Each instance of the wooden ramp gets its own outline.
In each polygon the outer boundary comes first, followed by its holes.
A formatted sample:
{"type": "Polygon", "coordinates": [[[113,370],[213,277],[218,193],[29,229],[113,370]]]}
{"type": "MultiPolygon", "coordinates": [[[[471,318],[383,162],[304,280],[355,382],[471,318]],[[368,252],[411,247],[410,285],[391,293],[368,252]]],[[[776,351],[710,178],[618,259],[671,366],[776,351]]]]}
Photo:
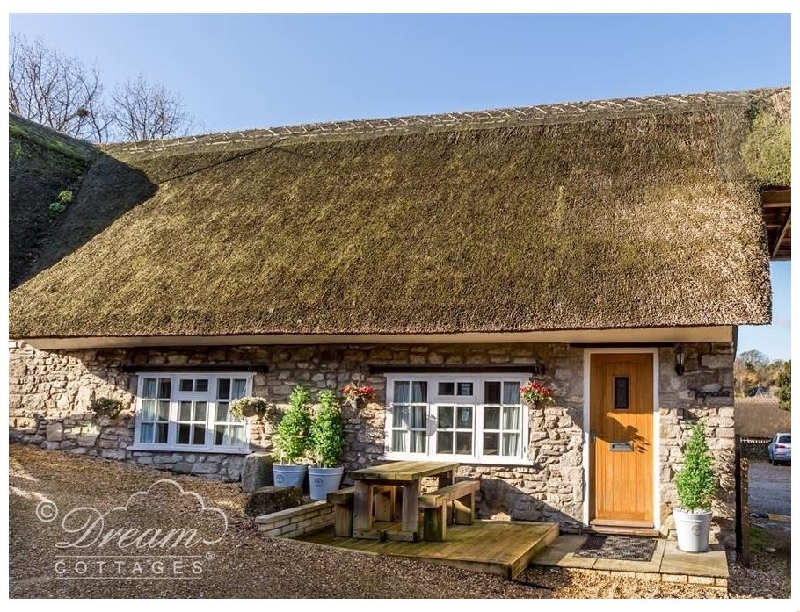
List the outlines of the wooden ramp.
{"type": "Polygon", "coordinates": [[[298,537],[297,540],[365,553],[412,558],[448,565],[468,570],[495,574],[511,580],[524,570],[535,556],[558,537],[559,529],[557,523],[540,523],[476,520],[472,525],[448,525],[446,540],[442,542],[413,542],[368,540],[334,536],[332,526],[316,533],[298,537]]]}

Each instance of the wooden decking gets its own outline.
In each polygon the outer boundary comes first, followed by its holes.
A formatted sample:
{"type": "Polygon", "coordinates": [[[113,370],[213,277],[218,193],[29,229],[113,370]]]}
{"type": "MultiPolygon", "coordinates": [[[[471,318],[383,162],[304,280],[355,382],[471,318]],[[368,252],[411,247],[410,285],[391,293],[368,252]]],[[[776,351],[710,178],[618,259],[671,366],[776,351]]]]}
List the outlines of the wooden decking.
{"type": "Polygon", "coordinates": [[[446,540],[442,542],[415,542],[367,540],[335,536],[332,527],[316,533],[299,537],[298,540],[366,553],[413,558],[458,567],[464,569],[500,575],[507,579],[513,579],[527,567],[532,558],[556,539],[559,533],[558,525],[554,523],[535,523],[477,520],[471,525],[453,525],[448,527],[446,540]]]}

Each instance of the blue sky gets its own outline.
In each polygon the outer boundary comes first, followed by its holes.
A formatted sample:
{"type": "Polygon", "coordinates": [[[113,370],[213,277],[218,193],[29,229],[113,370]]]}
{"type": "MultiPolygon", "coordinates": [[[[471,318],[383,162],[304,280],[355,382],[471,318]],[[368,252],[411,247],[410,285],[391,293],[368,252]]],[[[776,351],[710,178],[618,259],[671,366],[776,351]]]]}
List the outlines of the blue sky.
{"type": "MultiPolygon", "coordinates": [[[[790,14],[778,14],[379,14],[191,14],[9,14],[9,29],[45,43],[98,68],[107,87],[141,74],[180,93],[198,123],[198,133],[333,120],[408,115],[644,95],[749,89],[790,84],[790,14]]],[[[739,350],[758,349],[773,358],[789,359],[789,263],[773,264],[774,325],[740,328],[739,350]]]]}

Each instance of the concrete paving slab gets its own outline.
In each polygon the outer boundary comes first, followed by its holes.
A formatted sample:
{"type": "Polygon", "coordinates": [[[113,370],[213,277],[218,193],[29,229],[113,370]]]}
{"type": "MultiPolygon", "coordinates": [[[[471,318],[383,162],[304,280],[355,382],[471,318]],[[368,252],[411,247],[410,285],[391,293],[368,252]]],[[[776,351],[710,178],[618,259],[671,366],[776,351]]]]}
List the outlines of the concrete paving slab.
{"type": "Polygon", "coordinates": [[[598,559],[595,558],[585,558],[575,557],[573,553],[575,548],[569,551],[555,547],[551,545],[542,550],[531,562],[537,565],[565,567],[566,568],[592,569],[598,559]]]}
{"type": "Polygon", "coordinates": [[[729,575],[727,559],[725,551],[721,549],[717,550],[712,549],[706,552],[700,553],[683,552],[678,549],[676,541],[667,541],[660,569],[661,574],[670,574],[713,577],[718,578],[727,578],[729,575]]]}

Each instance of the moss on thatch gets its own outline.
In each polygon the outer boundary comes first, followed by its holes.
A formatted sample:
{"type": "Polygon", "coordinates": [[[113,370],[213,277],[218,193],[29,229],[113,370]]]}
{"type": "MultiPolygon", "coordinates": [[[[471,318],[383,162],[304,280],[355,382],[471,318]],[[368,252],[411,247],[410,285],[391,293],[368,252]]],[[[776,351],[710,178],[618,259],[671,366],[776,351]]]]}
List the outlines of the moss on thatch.
{"type": "Polygon", "coordinates": [[[791,179],[791,138],[790,115],[790,99],[788,95],[772,95],[755,99],[749,113],[752,120],[751,130],[742,145],[741,151],[748,171],[759,184],[789,186],[791,179]]]}
{"type": "Polygon", "coordinates": [[[432,333],[754,324],[770,321],[769,269],[758,193],[738,152],[749,129],[747,110],[759,91],[574,105],[562,112],[538,107],[456,117],[410,118],[404,130],[398,120],[320,130],[310,127],[110,147],[106,151],[145,173],[158,189],[153,197],[132,209],[85,246],[11,293],[11,336],[175,335],[301,333],[432,333]]]}
{"type": "Polygon", "coordinates": [[[77,191],[83,176],[93,162],[100,154],[89,143],[75,139],[9,113],[9,235],[10,239],[9,276],[10,287],[14,287],[30,277],[42,261],[43,251],[60,242],[64,236],[61,231],[64,216],[50,213],[49,205],[57,200],[58,194],[63,191],[77,191]]]}

